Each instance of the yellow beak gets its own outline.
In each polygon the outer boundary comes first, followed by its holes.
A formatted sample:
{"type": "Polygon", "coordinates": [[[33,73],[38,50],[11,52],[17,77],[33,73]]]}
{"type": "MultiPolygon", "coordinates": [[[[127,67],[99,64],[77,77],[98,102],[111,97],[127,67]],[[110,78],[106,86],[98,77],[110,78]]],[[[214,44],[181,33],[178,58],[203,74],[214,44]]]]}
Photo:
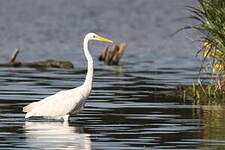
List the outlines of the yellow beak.
{"type": "Polygon", "coordinates": [[[113,43],[113,41],[102,37],[100,36],[96,36],[97,39],[101,41],[110,42],[108,43],[113,43]]]}

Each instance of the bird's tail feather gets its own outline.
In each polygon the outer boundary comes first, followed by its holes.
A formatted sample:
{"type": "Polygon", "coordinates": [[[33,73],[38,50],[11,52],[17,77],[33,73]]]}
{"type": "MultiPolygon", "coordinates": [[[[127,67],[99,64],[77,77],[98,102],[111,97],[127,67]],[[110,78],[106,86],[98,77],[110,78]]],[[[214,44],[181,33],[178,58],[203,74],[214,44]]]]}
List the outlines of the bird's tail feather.
{"type": "Polygon", "coordinates": [[[26,112],[25,118],[28,118],[32,116],[29,112],[27,114],[26,112]]]}
{"type": "Polygon", "coordinates": [[[32,110],[40,105],[40,103],[38,102],[34,102],[24,107],[23,108],[23,112],[28,112],[32,111],[32,110]]]}

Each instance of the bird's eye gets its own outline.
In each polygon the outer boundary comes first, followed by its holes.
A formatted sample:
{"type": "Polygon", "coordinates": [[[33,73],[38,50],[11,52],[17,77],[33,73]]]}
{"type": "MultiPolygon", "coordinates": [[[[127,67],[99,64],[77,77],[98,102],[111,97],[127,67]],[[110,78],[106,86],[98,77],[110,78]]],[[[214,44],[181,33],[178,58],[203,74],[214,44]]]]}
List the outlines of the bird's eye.
{"type": "Polygon", "coordinates": [[[95,34],[93,37],[94,38],[96,38],[95,34]]]}

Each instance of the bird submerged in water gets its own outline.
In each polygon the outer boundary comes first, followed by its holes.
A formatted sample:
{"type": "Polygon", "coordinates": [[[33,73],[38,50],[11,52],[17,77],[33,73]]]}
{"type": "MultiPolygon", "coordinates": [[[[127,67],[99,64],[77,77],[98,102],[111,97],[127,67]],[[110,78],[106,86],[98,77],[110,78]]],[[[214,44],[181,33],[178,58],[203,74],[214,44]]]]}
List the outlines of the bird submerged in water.
{"type": "Polygon", "coordinates": [[[110,40],[97,35],[98,34],[92,33],[88,33],[85,37],[84,39],[83,46],[84,53],[88,63],[88,65],[86,77],[84,83],[80,86],[79,87],[68,90],[66,90],[60,91],[53,95],[47,97],[37,102],[34,102],[24,107],[23,108],[23,112],[26,112],[25,118],[28,118],[34,116],[38,116],[43,117],[49,119],[63,119],[64,121],[68,121],[70,115],[78,113],[83,107],[90,93],[92,88],[93,72],[94,67],[93,64],[93,59],[88,49],[88,42],[91,40],[96,40],[113,43],[114,42],[110,40]]]}

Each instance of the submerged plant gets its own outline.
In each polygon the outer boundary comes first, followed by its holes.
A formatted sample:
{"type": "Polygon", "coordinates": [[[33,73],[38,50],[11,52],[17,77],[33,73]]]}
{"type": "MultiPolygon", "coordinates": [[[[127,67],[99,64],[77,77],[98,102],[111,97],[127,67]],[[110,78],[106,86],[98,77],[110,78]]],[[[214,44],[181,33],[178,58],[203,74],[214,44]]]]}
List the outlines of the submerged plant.
{"type": "Polygon", "coordinates": [[[216,75],[214,82],[207,86],[200,86],[206,88],[210,88],[208,89],[201,89],[204,91],[209,91],[203,93],[208,93],[208,95],[213,95],[214,97],[217,92],[220,96],[225,90],[225,1],[223,0],[198,0],[200,7],[187,6],[188,11],[191,12],[191,15],[187,17],[193,19],[198,22],[196,25],[186,26],[180,30],[187,29],[189,29],[197,31],[200,33],[200,38],[195,40],[201,42],[201,47],[199,51],[197,51],[197,54],[201,53],[203,56],[202,62],[202,66],[212,73],[214,75],[216,75]],[[212,91],[213,88],[213,93],[212,91]]]}

